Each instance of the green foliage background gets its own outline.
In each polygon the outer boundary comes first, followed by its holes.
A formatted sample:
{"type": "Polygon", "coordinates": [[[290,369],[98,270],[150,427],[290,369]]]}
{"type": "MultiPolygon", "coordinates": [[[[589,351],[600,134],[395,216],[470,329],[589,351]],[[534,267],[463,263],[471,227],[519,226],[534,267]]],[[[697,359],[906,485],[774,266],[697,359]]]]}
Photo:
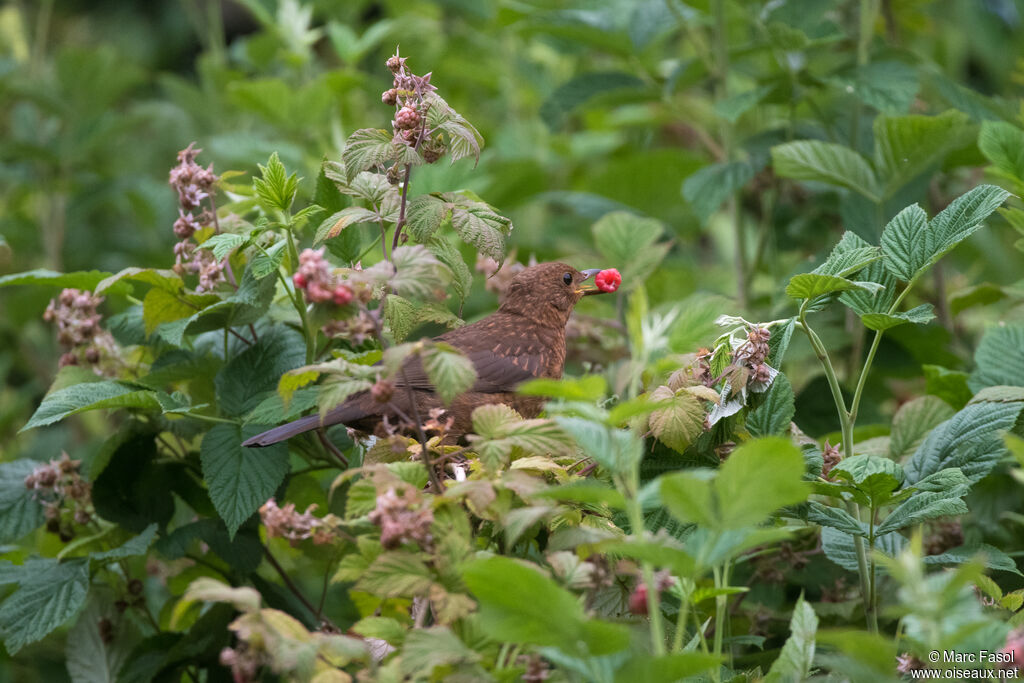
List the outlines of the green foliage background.
{"type": "MultiPolygon", "coordinates": [[[[346,139],[355,129],[384,126],[392,113],[378,99],[391,80],[383,64],[397,44],[418,74],[429,70],[449,105],[472,121],[487,142],[479,159],[418,167],[411,194],[468,190],[513,220],[507,248],[519,261],[564,259],[579,268],[617,266],[624,274],[623,294],[582,303],[581,314],[626,322],[628,309],[668,315],[663,347],[635,361],[648,368],[664,355],[689,353],[715,342],[719,314],[768,321],[794,316],[793,298],[803,300],[851,401],[862,359],[873,338],[857,321],[866,310],[818,306],[842,287],[794,290],[791,277],[820,268],[845,230],[886,250],[883,228],[905,207],[919,203],[925,220],[983,181],[1024,192],[1024,4],[1010,0],[925,2],[790,0],[784,2],[637,0],[571,2],[280,0],[62,3],[8,3],[0,14],[0,274],[33,270],[117,272],[126,267],[167,268],[173,261],[175,197],[165,181],[176,152],[194,139],[218,174],[241,172],[226,182],[246,183],[274,153],[299,178],[299,207],[313,201],[323,160],[339,160],[346,139]],[[608,225],[631,213],[625,233],[608,225]]],[[[910,320],[880,336],[872,370],[857,395],[856,442],[889,436],[886,452],[895,459],[913,453],[926,433],[987,386],[1024,384],[1021,234],[1024,230],[1020,199],[1014,197],[919,281],[914,259],[888,266],[915,285],[904,320],[864,319],[871,330],[910,320]],[[938,397],[937,419],[903,415],[923,433],[901,432],[892,420],[901,406],[920,396],[938,397]],[[910,315],[925,303],[934,306],[935,319],[910,315]]],[[[20,287],[0,292],[0,450],[3,460],[51,460],[63,450],[85,461],[158,455],[109,443],[113,422],[98,411],[22,433],[54,379],[59,349],[41,314],[58,288],[20,287]]],[[[1024,551],[1017,484],[1002,453],[973,482],[963,526],[968,542],[998,547],[1010,561],[1024,551]]],[[[790,628],[818,619],[799,595],[842,574],[834,564],[816,556],[777,591],[750,576],[749,602],[761,605],[770,622],[768,650],[743,662],[768,672],[790,628]]],[[[792,388],[796,423],[819,445],[843,440],[829,382],[807,337],[795,333],[782,369],[792,388]]],[[[62,633],[10,656],[0,652],[0,679],[50,681],[66,676],[62,633]]],[[[108,502],[123,529],[143,534],[152,515],[170,517],[179,499],[132,500],[108,502]]],[[[617,339],[570,349],[571,374],[622,360],[617,339]]],[[[52,558],[62,544],[41,530],[0,548],[0,557],[19,564],[33,552],[52,558]]],[[[497,306],[476,270],[461,316],[472,321],[497,306]]],[[[645,461],[643,477],[695,463],[686,443],[655,433],[684,456],[645,461]]],[[[347,227],[341,251],[355,255],[373,243],[376,226],[347,227]]],[[[319,502],[330,480],[306,478],[288,500],[319,502]]],[[[477,565],[467,571],[466,584],[478,595],[487,590],[478,577],[515,569],[477,565]]],[[[237,549],[235,571],[248,572],[260,563],[259,548],[237,549]]],[[[780,432],[766,410],[745,428],[756,437],[780,432]]],[[[328,598],[343,605],[334,618],[350,624],[359,616],[336,586],[328,598]]],[[[912,591],[915,568],[895,566],[888,571],[912,591]]],[[[296,580],[313,591],[322,575],[295,567],[296,580]]],[[[1018,576],[1003,572],[998,595],[1020,589],[1018,576]]],[[[608,393],[626,397],[630,384],[613,376],[608,393]]],[[[217,510],[232,528],[245,522],[249,508],[234,515],[217,510]]],[[[877,263],[840,274],[868,281],[877,263]]],[[[128,301],[109,296],[107,317],[128,308],[128,301]]],[[[471,269],[477,254],[463,244],[461,252],[471,269]]],[[[61,572],[88,571],[80,562],[61,565],[61,572]]],[[[297,363],[265,370],[274,379],[297,363]]],[[[913,229],[905,228],[903,246],[916,244],[913,229]]],[[[841,624],[853,611],[846,614],[817,614],[841,624]]],[[[211,530],[204,543],[230,542],[211,530]]],[[[166,462],[154,476],[177,476],[166,462]]],[[[949,602],[963,597],[943,586],[949,602]]]]}

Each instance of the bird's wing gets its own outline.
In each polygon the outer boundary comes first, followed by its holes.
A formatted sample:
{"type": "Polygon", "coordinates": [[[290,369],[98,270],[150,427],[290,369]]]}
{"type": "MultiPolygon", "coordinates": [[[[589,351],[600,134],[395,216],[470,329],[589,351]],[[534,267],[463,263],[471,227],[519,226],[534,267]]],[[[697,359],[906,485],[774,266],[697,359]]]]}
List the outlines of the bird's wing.
{"type": "MultiPolygon", "coordinates": [[[[539,343],[507,347],[499,345],[495,348],[466,350],[460,349],[473,364],[478,377],[471,390],[476,392],[491,393],[501,393],[511,391],[520,383],[542,376],[545,368],[543,347],[539,343]]],[[[396,384],[400,386],[409,386],[414,389],[432,390],[434,387],[427,376],[420,357],[408,359],[404,365],[404,375],[400,371],[395,378],[396,384]]]]}

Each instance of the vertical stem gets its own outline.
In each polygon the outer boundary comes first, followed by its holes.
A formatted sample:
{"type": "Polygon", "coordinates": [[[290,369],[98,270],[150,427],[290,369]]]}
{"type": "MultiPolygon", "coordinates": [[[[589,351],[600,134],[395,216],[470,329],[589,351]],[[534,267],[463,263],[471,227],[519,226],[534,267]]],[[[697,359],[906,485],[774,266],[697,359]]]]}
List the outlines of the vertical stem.
{"type": "MultiPolygon", "coordinates": [[[[859,0],[858,14],[859,18],[857,56],[857,66],[862,67],[870,63],[870,46],[879,9],[879,0],[859,0]]],[[[862,113],[862,104],[859,99],[855,102],[851,127],[850,146],[856,151],[859,145],[860,120],[862,113]]]]}
{"type": "MultiPolygon", "coordinates": [[[[655,656],[665,655],[665,641],[660,606],[660,595],[654,580],[654,574],[652,566],[649,561],[642,561],[641,567],[644,584],[647,588],[647,603],[651,637],[655,656]]],[[[635,464],[628,476],[630,480],[620,487],[627,491],[627,512],[629,517],[632,535],[642,539],[644,532],[643,516],[640,502],[637,496],[639,488],[639,479],[638,464],[635,464]]]]}
{"type": "Polygon", "coordinates": [[[875,509],[873,505],[869,510],[870,515],[869,524],[868,546],[869,574],[869,589],[868,598],[866,601],[866,615],[868,626],[872,633],[878,633],[877,612],[876,573],[874,550],[875,548],[875,509]]]}
{"type": "MultiPolygon", "coordinates": [[[[299,314],[306,342],[306,364],[311,364],[315,356],[316,339],[315,332],[311,328],[307,314],[305,305],[303,304],[301,295],[297,295],[292,298],[293,304],[299,314]]],[[[293,267],[297,268],[299,262],[297,248],[290,224],[289,220],[285,230],[288,243],[289,254],[293,267]]],[[[285,283],[286,290],[290,285],[285,283]]]]}
{"type": "Polygon", "coordinates": [[[689,592],[681,598],[681,599],[671,651],[672,654],[679,653],[682,647],[686,629],[686,624],[690,607],[690,597],[693,592],[689,592]]]}
{"type": "Polygon", "coordinates": [[[411,174],[411,165],[406,164],[401,197],[400,211],[393,238],[392,245],[392,252],[399,246],[401,233],[406,221],[406,216],[407,200],[411,174]]]}

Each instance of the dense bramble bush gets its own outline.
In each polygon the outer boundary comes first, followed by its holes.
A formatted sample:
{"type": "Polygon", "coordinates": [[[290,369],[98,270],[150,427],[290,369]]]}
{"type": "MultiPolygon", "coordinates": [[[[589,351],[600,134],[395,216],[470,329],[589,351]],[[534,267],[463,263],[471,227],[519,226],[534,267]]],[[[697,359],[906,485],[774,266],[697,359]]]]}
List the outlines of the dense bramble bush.
{"type": "Polygon", "coordinates": [[[1024,461],[1024,325],[1020,284],[1024,127],[1017,102],[970,88],[963,73],[983,74],[990,92],[1012,92],[1022,75],[1005,56],[1021,33],[1011,5],[952,3],[950,13],[880,0],[686,3],[658,0],[560,6],[251,1],[189,4],[158,17],[170,41],[199,27],[201,54],[162,55],[144,17],[104,4],[81,16],[52,4],[0,10],[0,29],[12,42],[0,72],[4,109],[3,268],[0,428],[0,672],[17,680],[587,680],[897,680],[925,668],[1015,674],[1024,659],[1019,488],[1024,461]],[[405,415],[373,440],[336,426],[257,450],[241,444],[258,432],[368,390],[383,404],[402,390],[401,361],[416,355],[445,403],[474,384],[476,369],[457,349],[427,337],[490,312],[524,264],[547,259],[619,269],[600,278],[614,294],[583,301],[570,321],[567,376],[519,387],[548,401],[543,416],[527,420],[502,404],[476,408],[466,446],[449,445],[447,414],[405,415]],[[153,45],[88,43],[115,17],[136,21],[153,45]],[[980,39],[964,48],[956,20],[980,39]]]}

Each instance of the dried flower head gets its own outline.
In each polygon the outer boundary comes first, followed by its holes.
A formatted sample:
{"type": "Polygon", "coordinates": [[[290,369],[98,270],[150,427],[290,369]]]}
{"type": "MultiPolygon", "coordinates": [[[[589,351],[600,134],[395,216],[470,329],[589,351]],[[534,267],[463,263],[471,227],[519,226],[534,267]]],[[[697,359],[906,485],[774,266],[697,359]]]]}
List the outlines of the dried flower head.
{"type": "Polygon", "coordinates": [[[77,289],[64,289],[56,299],[50,301],[43,315],[43,320],[55,324],[57,331],[57,340],[65,350],[60,360],[60,366],[86,364],[91,365],[98,374],[102,374],[99,362],[105,358],[113,358],[117,356],[117,346],[112,336],[99,325],[102,317],[96,309],[105,298],[77,289]]]}
{"type": "Polygon", "coordinates": [[[308,506],[304,513],[298,513],[293,503],[286,504],[283,508],[278,506],[275,499],[271,497],[258,511],[269,538],[278,537],[286,538],[294,548],[301,540],[312,539],[317,546],[333,542],[336,538],[334,526],[335,518],[331,514],[319,519],[311,513],[317,508],[316,504],[308,506]]]}
{"type": "Polygon", "coordinates": [[[422,548],[427,549],[431,547],[433,539],[430,529],[433,522],[433,511],[418,492],[411,487],[405,486],[396,491],[394,487],[388,488],[385,493],[378,495],[375,509],[368,514],[369,521],[381,527],[381,543],[386,548],[392,549],[406,543],[416,542],[422,548]]]}
{"type": "Polygon", "coordinates": [[[94,513],[91,498],[91,484],[82,478],[80,472],[81,460],[71,460],[67,453],[63,452],[60,458],[39,465],[24,480],[25,487],[33,492],[33,496],[44,507],[44,514],[47,520],[47,530],[58,535],[66,541],[74,537],[73,524],[82,525],[88,524],[92,520],[94,513]]]}
{"type": "Polygon", "coordinates": [[[224,263],[216,260],[211,252],[200,247],[192,241],[196,232],[216,223],[214,214],[209,210],[197,211],[205,199],[212,198],[218,177],[213,173],[212,164],[205,169],[194,161],[202,150],[194,148],[194,142],[177,154],[178,165],[170,170],[169,183],[179,196],[179,216],[173,225],[173,230],[179,241],[174,248],[175,261],[174,270],[180,275],[190,273],[198,275],[197,292],[211,291],[223,279],[224,263]]]}

